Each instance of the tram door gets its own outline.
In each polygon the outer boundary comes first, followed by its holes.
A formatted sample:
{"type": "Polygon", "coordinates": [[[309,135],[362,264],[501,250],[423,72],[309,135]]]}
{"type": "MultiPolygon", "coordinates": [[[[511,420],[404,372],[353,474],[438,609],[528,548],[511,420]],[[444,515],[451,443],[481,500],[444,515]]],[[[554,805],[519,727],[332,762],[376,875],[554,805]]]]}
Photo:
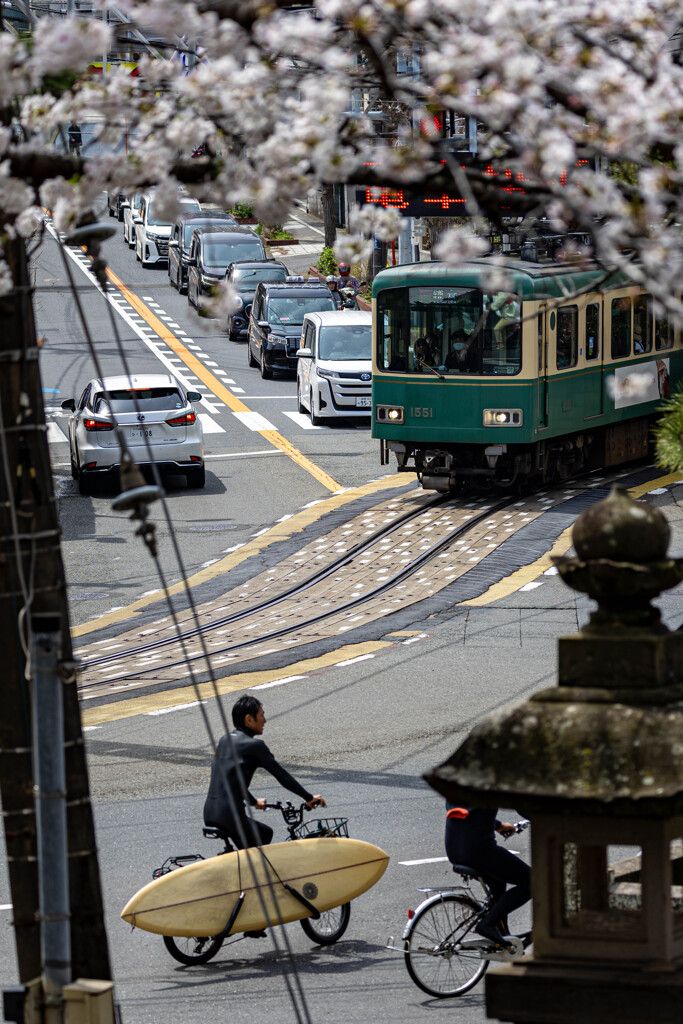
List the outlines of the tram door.
{"type": "Polygon", "coordinates": [[[602,366],[603,362],[604,336],[603,322],[604,305],[602,301],[593,301],[589,298],[581,314],[584,319],[583,332],[586,366],[588,371],[584,378],[583,392],[584,406],[584,419],[590,419],[601,416],[604,412],[603,405],[604,395],[602,366]]]}
{"type": "Polygon", "coordinates": [[[539,306],[537,317],[537,427],[548,427],[548,354],[547,313],[546,306],[539,306]]]}

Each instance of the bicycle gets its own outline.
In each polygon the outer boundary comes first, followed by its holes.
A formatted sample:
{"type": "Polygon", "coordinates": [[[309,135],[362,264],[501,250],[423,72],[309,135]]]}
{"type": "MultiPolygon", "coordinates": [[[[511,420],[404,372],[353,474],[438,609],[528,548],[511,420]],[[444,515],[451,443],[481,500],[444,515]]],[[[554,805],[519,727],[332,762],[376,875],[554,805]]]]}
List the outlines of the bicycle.
{"type": "MultiPolygon", "coordinates": [[[[481,980],[491,961],[507,962],[519,958],[531,943],[531,931],[518,936],[507,936],[505,948],[473,932],[475,927],[494,904],[491,890],[477,870],[466,865],[454,864],[453,869],[462,879],[465,884],[419,888],[427,897],[414,912],[409,910],[409,919],[402,935],[403,947],[394,946],[392,937],[386,947],[403,953],[408,973],[415,984],[431,997],[444,998],[459,996],[470,990],[481,980]],[[483,901],[471,888],[472,881],[477,881],[484,891],[483,901]]],[[[515,824],[515,833],[521,833],[530,825],[527,819],[515,824]]]]}
{"type": "MultiPolygon", "coordinates": [[[[284,804],[279,801],[266,804],[266,808],[281,810],[288,834],[287,840],[330,837],[348,837],[348,818],[321,818],[304,822],[303,817],[306,803],[296,807],[289,801],[284,804]]],[[[215,936],[193,937],[162,936],[166,949],[174,959],[185,965],[196,965],[206,963],[216,955],[229,937],[228,945],[243,939],[246,935],[230,936],[229,932],[234,922],[234,914],[223,932],[215,936]]],[[[334,944],[342,937],[348,926],[350,918],[350,902],[320,913],[300,894],[290,889],[291,893],[309,909],[311,916],[301,919],[299,923],[309,939],[321,946],[334,944]]],[[[153,879],[205,858],[200,853],[167,858],[162,865],[153,872],[153,879]]],[[[220,828],[203,827],[204,837],[223,840],[224,848],[219,855],[236,852],[229,838],[220,828]]]]}

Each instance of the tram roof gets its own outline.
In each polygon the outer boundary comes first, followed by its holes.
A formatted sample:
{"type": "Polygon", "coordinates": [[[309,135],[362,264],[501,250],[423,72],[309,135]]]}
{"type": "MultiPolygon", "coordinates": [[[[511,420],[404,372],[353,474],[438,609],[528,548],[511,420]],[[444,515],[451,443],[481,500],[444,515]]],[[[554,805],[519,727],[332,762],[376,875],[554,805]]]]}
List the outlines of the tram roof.
{"type": "MultiPolygon", "coordinates": [[[[568,271],[567,265],[547,262],[538,263],[506,257],[495,264],[484,258],[452,266],[440,261],[433,261],[399,265],[383,269],[373,280],[373,297],[385,289],[400,287],[437,287],[445,284],[462,287],[481,287],[487,273],[495,268],[510,272],[513,279],[513,291],[521,296],[560,298],[579,289],[589,289],[593,282],[601,282],[605,272],[598,268],[577,272],[568,271]]],[[[628,281],[616,272],[609,282],[610,289],[628,281]]]]}

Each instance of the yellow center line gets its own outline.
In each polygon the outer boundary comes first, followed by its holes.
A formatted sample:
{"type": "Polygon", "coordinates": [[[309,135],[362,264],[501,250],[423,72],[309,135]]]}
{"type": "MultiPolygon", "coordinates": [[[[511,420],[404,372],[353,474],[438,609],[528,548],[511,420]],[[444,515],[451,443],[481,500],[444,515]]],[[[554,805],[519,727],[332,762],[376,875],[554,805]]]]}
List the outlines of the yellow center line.
{"type": "MultiPolygon", "coordinates": [[[[190,352],[169,329],[108,267],[107,276],[135,310],[197,377],[209,387],[213,394],[234,412],[241,413],[254,412],[222,384],[198,358],[190,352]]],[[[339,491],[342,487],[331,476],[318,467],[277,431],[268,429],[256,431],[267,441],[280,450],[330,491],[339,491]]]]}
{"type": "MultiPolygon", "coordinates": [[[[461,602],[465,606],[484,606],[511,595],[553,566],[552,557],[564,555],[572,545],[572,527],[568,527],[559,536],[549,551],[528,565],[520,568],[504,579],[493,585],[483,594],[476,598],[461,602]]],[[[683,480],[680,473],[672,473],[662,477],[628,489],[631,497],[635,499],[660,487],[667,487],[683,480]]]]}

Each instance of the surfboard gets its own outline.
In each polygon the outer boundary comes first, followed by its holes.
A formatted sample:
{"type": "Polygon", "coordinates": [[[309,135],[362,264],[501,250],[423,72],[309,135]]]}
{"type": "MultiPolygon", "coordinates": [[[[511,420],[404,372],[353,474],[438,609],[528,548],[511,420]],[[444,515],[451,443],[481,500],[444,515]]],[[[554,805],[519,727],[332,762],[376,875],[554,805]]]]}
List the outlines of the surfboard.
{"type": "Polygon", "coordinates": [[[121,918],[134,926],[157,934],[188,937],[217,935],[226,928],[241,893],[246,894],[230,933],[261,929],[281,920],[285,923],[311,916],[310,911],[284,887],[286,882],[321,912],[352,900],[373,886],[383,875],[390,858],[378,847],[360,840],[334,837],[325,837],[292,841],[220,855],[182,867],[151,882],[136,893],[123,909],[121,918]]]}

